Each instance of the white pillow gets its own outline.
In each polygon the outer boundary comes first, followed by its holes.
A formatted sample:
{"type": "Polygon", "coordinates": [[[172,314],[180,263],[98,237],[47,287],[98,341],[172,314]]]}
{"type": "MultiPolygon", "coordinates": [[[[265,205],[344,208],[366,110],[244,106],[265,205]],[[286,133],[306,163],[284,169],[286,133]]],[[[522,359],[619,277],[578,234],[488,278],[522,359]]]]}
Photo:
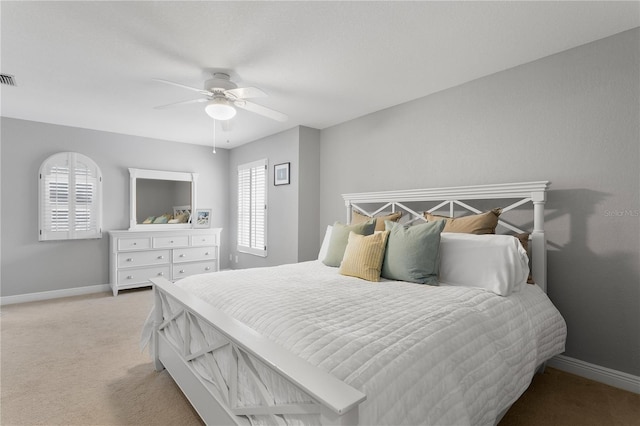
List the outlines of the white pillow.
{"type": "Polygon", "coordinates": [[[328,225],[325,234],[319,253],[318,258],[320,261],[324,260],[327,254],[328,249],[332,231],[332,225],[328,225]]]}
{"type": "Polygon", "coordinates": [[[478,235],[458,233],[441,233],[439,282],[445,285],[475,287],[483,288],[502,296],[507,296],[513,292],[519,291],[526,283],[529,271],[527,253],[515,237],[507,235],[478,235]]]}

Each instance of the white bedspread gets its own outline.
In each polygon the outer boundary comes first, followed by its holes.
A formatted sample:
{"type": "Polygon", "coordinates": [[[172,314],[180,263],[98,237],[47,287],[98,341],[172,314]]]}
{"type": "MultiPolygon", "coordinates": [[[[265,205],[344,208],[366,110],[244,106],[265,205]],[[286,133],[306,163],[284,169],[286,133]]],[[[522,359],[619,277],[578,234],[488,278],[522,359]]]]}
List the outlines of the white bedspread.
{"type": "Polygon", "coordinates": [[[339,275],[337,270],[316,261],[276,267],[221,272],[190,277],[175,283],[197,293],[212,304],[316,366],[365,393],[368,397],[360,407],[360,424],[418,425],[489,425],[494,423],[497,415],[516,400],[529,384],[536,366],[564,350],[566,323],[546,296],[537,286],[530,285],[506,298],[478,288],[443,286],[439,287],[392,281],[374,283],[339,275]]]}

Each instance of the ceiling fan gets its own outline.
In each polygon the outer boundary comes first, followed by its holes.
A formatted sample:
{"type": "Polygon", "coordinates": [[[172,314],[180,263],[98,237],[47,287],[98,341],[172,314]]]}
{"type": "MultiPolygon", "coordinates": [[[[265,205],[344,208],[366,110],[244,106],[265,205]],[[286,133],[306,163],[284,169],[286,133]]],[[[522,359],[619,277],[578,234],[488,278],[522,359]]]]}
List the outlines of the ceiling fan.
{"type": "Polygon", "coordinates": [[[260,89],[255,87],[240,87],[230,79],[228,74],[220,72],[216,72],[211,79],[205,81],[203,89],[193,87],[161,79],[153,79],[156,81],[180,87],[197,92],[205,97],[196,99],[173,103],[156,107],[156,109],[161,109],[195,103],[206,103],[205,112],[210,116],[216,120],[223,121],[228,121],[236,115],[236,107],[258,114],[271,119],[283,122],[288,120],[288,116],[282,113],[246,100],[250,98],[266,97],[268,95],[260,89]]]}

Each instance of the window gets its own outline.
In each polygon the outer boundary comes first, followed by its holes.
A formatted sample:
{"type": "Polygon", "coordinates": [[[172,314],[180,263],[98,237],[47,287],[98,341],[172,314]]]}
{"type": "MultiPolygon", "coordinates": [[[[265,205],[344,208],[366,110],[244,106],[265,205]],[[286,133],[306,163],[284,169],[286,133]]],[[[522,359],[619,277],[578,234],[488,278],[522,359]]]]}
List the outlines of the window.
{"type": "Polygon", "coordinates": [[[267,206],[266,201],[267,179],[267,160],[263,159],[250,163],[238,165],[238,251],[265,257],[267,256],[266,237],[266,212],[267,206]]]}
{"type": "Polygon", "coordinates": [[[39,241],[52,240],[101,238],[102,234],[101,210],[102,198],[101,194],[102,180],[100,169],[91,159],[81,154],[72,152],[62,152],[53,155],[44,161],[40,167],[39,180],[39,241]]]}

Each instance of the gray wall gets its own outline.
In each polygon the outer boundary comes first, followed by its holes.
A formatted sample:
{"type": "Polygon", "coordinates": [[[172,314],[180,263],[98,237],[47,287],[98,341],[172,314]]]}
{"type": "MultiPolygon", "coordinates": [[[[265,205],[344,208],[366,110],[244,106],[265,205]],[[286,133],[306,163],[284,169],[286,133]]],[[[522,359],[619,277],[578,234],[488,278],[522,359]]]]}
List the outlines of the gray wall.
{"type": "Polygon", "coordinates": [[[345,213],[340,193],[350,192],[541,180],[551,180],[546,212],[549,247],[548,293],[568,323],[567,356],[636,375],[640,375],[640,275],[639,268],[640,118],[639,64],[640,30],[635,29],[617,35],[339,125],[321,131],[321,151],[320,232],[336,219],[343,220],[345,213]]]}
{"type": "Polygon", "coordinates": [[[299,150],[299,183],[298,206],[298,261],[303,261],[317,259],[321,241],[317,231],[320,216],[319,209],[320,175],[320,137],[321,133],[319,130],[306,127],[300,127],[299,150]]]}
{"type": "Polygon", "coordinates": [[[268,162],[267,205],[267,257],[261,257],[236,251],[237,241],[237,192],[231,190],[229,210],[230,217],[229,240],[233,260],[230,266],[235,269],[270,266],[316,259],[320,243],[317,231],[318,224],[319,162],[319,130],[303,127],[296,127],[286,131],[231,149],[229,161],[229,188],[237,188],[237,166],[246,163],[266,158],[268,162]],[[273,165],[290,162],[290,185],[273,186],[273,165]]]}
{"type": "Polygon", "coordinates": [[[228,151],[220,148],[215,156],[208,147],[184,144],[7,118],[1,118],[2,225],[1,296],[8,296],[104,284],[108,284],[108,234],[103,232],[103,238],[98,240],[53,241],[38,242],[38,170],[42,161],[54,153],[64,151],[76,151],[88,156],[98,164],[103,174],[103,230],[127,229],[129,225],[129,167],[160,170],[198,172],[198,207],[213,209],[212,226],[222,228],[221,267],[227,267],[228,247],[228,151]]]}

